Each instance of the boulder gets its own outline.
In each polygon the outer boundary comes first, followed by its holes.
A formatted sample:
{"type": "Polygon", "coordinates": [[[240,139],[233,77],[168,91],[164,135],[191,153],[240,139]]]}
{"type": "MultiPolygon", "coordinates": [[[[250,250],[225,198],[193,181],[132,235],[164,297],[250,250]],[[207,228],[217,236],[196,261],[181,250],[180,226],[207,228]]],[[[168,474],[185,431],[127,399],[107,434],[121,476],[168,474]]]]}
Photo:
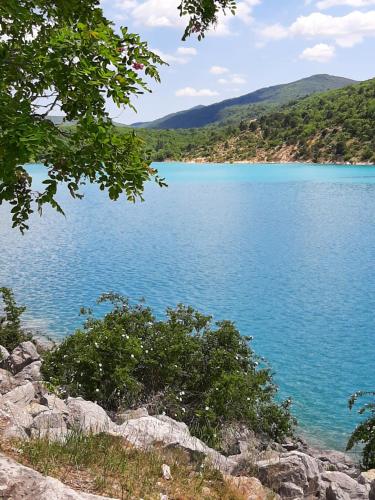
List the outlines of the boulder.
{"type": "Polygon", "coordinates": [[[28,412],[10,402],[5,402],[2,397],[0,401],[0,435],[2,439],[11,438],[27,438],[31,426],[34,421],[28,412]]]}
{"type": "Polygon", "coordinates": [[[31,427],[31,435],[34,437],[47,437],[52,440],[61,439],[65,437],[67,433],[67,425],[64,416],[58,413],[49,410],[41,413],[35,417],[33,423],[31,427]]]}
{"type": "Polygon", "coordinates": [[[325,495],[326,500],[351,500],[351,497],[346,493],[334,482],[333,482],[327,487],[325,495]]]}
{"type": "Polygon", "coordinates": [[[46,337],[40,335],[36,335],[32,337],[32,341],[34,344],[38,353],[43,354],[54,349],[56,347],[56,343],[52,340],[46,337]]]}
{"type": "Polygon", "coordinates": [[[16,387],[21,384],[13,377],[13,375],[8,371],[0,368],[0,394],[5,394],[10,391],[16,387]]]}
{"type": "Polygon", "coordinates": [[[45,394],[42,399],[43,403],[47,406],[47,408],[53,412],[58,413],[65,414],[69,414],[69,410],[68,407],[64,401],[60,398],[54,394],[45,394]]]}
{"type": "Polygon", "coordinates": [[[41,366],[42,362],[40,361],[34,361],[21,370],[20,372],[15,375],[15,379],[21,383],[24,383],[28,381],[41,381],[42,379],[41,370],[41,366]]]}
{"type": "Polygon", "coordinates": [[[319,497],[321,488],[320,475],[322,469],[318,462],[311,457],[299,451],[292,451],[287,453],[282,454],[277,458],[257,462],[258,472],[258,477],[262,483],[280,494],[286,489],[290,489],[290,482],[302,490],[304,496],[319,497]]]}
{"type": "Polygon", "coordinates": [[[14,375],[20,372],[24,368],[35,361],[39,361],[40,357],[34,345],[31,341],[22,342],[22,343],[14,349],[8,357],[3,363],[3,367],[11,371],[14,375]]]}
{"type": "Polygon", "coordinates": [[[186,424],[174,420],[165,416],[148,416],[135,419],[131,419],[119,426],[114,425],[111,434],[120,435],[137,448],[146,449],[155,445],[159,445],[165,447],[176,447],[195,453],[205,456],[213,467],[230,474],[237,467],[237,462],[229,458],[225,457],[216,451],[210,448],[196,437],[191,436],[186,424]]]}
{"type": "Polygon", "coordinates": [[[31,382],[27,382],[26,384],[18,386],[5,394],[2,398],[4,402],[9,402],[13,404],[18,406],[23,407],[27,406],[35,397],[36,393],[34,386],[31,382]]]}
{"type": "Polygon", "coordinates": [[[357,479],[359,483],[365,486],[370,490],[373,483],[375,484],[375,469],[370,469],[370,470],[362,472],[360,474],[357,479]]]}
{"type": "Polygon", "coordinates": [[[368,490],[365,485],[360,484],[355,480],[346,474],[341,472],[333,471],[331,472],[327,471],[322,474],[321,478],[323,487],[325,489],[326,495],[331,495],[331,496],[332,500],[336,500],[336,497],[332,496],[332,495],[336,494],[338,499],[345,498],[346,494],[350,499],[363,500],[368,500],[369,496],[368,490]]]}
{"type": "Polygon", "coordinates": [[[111,500],[106,497],[99,496],[76,491],[65,485],[58,480],[48,476],[44,476],[28,467],[22,465],[7,457],[0,455],[0,498],[13,499],[62,500],[111,500]]]}
{"type": "Polygon", "coordinates": [[[371,486],[369,494],[369,500],[375,500],[375,481],[373,481],[371,485],[371,486]]]}
{"type": "Polygon", "coordinates": [[[115,419],[116,423],[120,425],[129,420],[149,416],[147,409],[142,407],[143,408],[133,409],[135,410],[130,410],[116,414],[115,419]]]}
{"type": "Polygon", "coordinates": [[[44,412],[49,411],[49,410],[48,406],[42,405],[35,401],[31,401],[25,408],[25,411],[34,418],[35,417],[44,412]]]}
{"type": "Polygon", "coordinates": [[[9,355],[9,352],[4,346],[0,345],[0,362],[5,360],[9,355]]]}
{"type": "Polygon", "coordinates": [[[357,477],[360,471],[358,464],[354,462],[352,458],[348,454],[341,452],[333,450],[322,450],[310,447],[305,444],[306,449],[305,453],[319,460],[325,470],[330,471],[334,471],[343,472],[349,475],[353,478],[357,477]]]}
{"type": "Polygon", "coordinates": [[[114,425],[110,419],[104,409],[95,403],[78,398],[67,398],[67,407],[69,412],[68,423],[69,427],[85,432],[90,432],[97,433],[110,431],[114,425]]]}
{"type": "Polygon", "coordinates": [[[243,476],[236,477],[229,475],[224,475],[225,480],[231,487],[235,492],[240,494],[245,500],[266,500],[270,498],[270,491],[262,485],[260,481],[256,478],[243,476]]]}
{"type": "Polygon", "coordinates": [[[279,493],[282,499],[303,499],[304,497],[304,492],[302,488],[290,482],[286,482],[282,483],[279,489],[279,493]]]}

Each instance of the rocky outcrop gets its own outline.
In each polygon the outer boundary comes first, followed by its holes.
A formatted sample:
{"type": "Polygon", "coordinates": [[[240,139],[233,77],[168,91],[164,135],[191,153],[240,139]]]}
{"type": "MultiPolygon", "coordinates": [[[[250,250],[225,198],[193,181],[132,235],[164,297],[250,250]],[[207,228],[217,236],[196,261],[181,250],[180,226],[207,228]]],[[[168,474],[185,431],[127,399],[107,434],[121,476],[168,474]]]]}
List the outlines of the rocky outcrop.
{"type": "Polygon", "coordinates": [[[164,447],[178,447],[192,453],[202,454],[211,465],[221,471],[229,474],[234,471],[237,466],[237,462],[230,458],[224,456],[209,447],[196,437],[191,436],[188,427],[184,423],[176,421],[163,415],[157,416],[146,416],[127,420],[122,425],[112,426],[111,434],[122,436],[127,441],[137,448],[146,449],[156,445],[164,447]]]}
{"type": "MultiPolygon", "coordinates": [[[[261,500],[269,498],[269,490],[274,490],[281,499],[292,500],[362,500],[366,499],[375,500],[375,471],[360,473],[355,463],[345,454],[332,451],[323,451],[308,447],[302,440],[269,447],[264,451],[265,444],[259,436],[255,436],[242,428],[232,430],[227,437],[227,453],[237,453],[231,456],[224,456],[190,434],[188,427],[182,422],[178,422],[165,415],[149,415],[145,408],[124,412],[111,419],[104,409],[96,403],[79,398],[68,398],[64,400],[48,392],[40,380],[41,359],[33,344],[25,341],[2,360],[0,371],[0,438],[14,438],[47,437],[53,440],[62,440],[71,432],[78,430],[87,433],[108,433],[122,438],[136,448],[145,449],[155,446],[166,448],[178,448],[185,451],[189,458],[207,463],[224,473],[232,486],[248,500],[261,500]],[[254,447],[263,448],[262,452],[254,454],[254,447]],[[250,477],[256,470],[258,479],[250,477]]],[[[26,468],[0,457],[0,498],[5,491],[5,498],[70,498],[103,498],[74,492],[57,481],[41,476],[26,468]],[[28,484],[29,478],[32,485],[27,489],[31,496],[24,496],[22,481],[28,484]]]]}
{"type": "Polygon", "coordinates": [[[0,497],[11,500],[25,499],[46,500],[103,500],[109,498],[76,491],[65,485],[56,479],[48,476],[44,476],[30,468],[26,467],[3,455],[0,455],[0,497]]]}
{"type": "Polygon", "coordinates": [[[0,362],[5,359],[9,356],[9,352],[4,346],[0,345],[0,362]]]}
{"type": "Polygon", "coordinates": [[[16,347],[8,357],[2,360],[1,367],[6,369],[10,371],[14,375],[20,372],[28,365],[36,361],[40,361],[40,356],[37,351],[35,345],[31,341],[27,341],[22,343],[17,347],[16,347]]]}
{"type": "Polygon", "coordinates": [[[297,492],[300,498],[306,497],[319,498],[321,490],[321,474],[323,470],[318,462],[311,457],[298,451],[293,451],[278,455],[275,459],[261,461],[257,463],[258,471],[258,476],[261,482],[279,493],[284,498],[297,498],[297,492]]]}
{"type": "Polygon", "coordinates": [[[70,427],[85,432],[99,433],[100,432],[107,432],[111,431],[114,425],[105,411],[105,410],[95,403],[90,401],[87,401],[81,398],[67,398],[67,408],[69,412],[68,421],[70,427]]]}
{"type": "Polygon", "coordinates": [[[323,488],[326,494],[328,500],[354,499],[359,500],[368,500],[369,496],[369,490],[363,485],[362,485],[357,481],[344,473],[332,471],[333,472],[325,472],[321,477],[323,488]]]}
{"type": "Polygon", "coordinates": [[[234,477],[236,476],[225,475],[224,478],[227,483],[232,487],[234,491],[240,494],[244,499],[249,500],[267,500],[271,498],[275,500],[280,497],[273,495],[272,494],[269,489],[265,488],[262,484],[258,479],[253,477],[242,476],[234,477]]]}

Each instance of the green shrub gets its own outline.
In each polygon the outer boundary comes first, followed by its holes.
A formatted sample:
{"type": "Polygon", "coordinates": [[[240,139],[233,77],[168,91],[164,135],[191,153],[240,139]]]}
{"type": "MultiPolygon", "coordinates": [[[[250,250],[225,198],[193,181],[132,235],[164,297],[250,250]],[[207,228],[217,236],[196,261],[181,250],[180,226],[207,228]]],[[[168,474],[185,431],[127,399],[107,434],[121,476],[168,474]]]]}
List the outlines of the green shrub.
{"type": "Polygon", "coordinates": [[[45,379],[73,396],[79,396],[96,401],[108,410],[112,411],[146,404],[152,412],[163,412],[172,417],[186,422],[194,433],[212,444],[222,428],[230,423],[241,422],[256,432],[261,432],[274,439],[282,439],[287,435],[291,434],[294,422],[290,414],[290,400],[278,404],[274,398],[277,391],[268,368],[258,366],[258,359],[249,346],[250,338],[242,337],[232,322],[222,321],[213,325],[211,317],[205,316],[191,308],[180,305],[175,309],[168,309],[166,319],[162,321],[155,318],[150,309],[141,305],[132,306],[125,298],[112,294],[101,297],[100,302],[108,300],[113,303],[113,310],[102,319],[95,319],[90,315],[83,328],[67,338],[52,352],[46,354],[43,365],[45,379]]]}
{"type": "Polygon", "coordinates": [[[31,340],[31,335],[23,330],[21,326],[21,316],[26,308],[23,306],[17,306],[12,290],[8,288],[2,287],[0,289],[0,293],[2,297],[3,307],[3,315],[0,315],[0,344],[8,350],[12,350],[23,341],[31,340]]]}
{"type": "Polygon", "coordinates": [[[362,465],[364,469],[375,469],[375,401],[371,401],[371,397],[375,397],[375,392],[361,392],[354,393],[349,400],[349,408],[352,409],[358,398],[366,397],[366,403],[358,410],[359,414],[369,414],[368,418],[360,423],[353,432],[347,444],[347,450],[351,449],[356,445],[360,443],[364,444],[363,450],[362,465]]]}

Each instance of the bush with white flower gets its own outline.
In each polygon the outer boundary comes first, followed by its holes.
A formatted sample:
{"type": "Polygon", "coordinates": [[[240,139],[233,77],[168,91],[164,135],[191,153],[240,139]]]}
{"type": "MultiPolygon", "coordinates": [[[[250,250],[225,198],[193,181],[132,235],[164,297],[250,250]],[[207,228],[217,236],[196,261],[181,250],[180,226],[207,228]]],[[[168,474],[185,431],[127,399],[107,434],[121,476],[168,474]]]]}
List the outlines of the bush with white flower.
{"type": "Polygon", "coordinates": [[[224,427],[233,423],[244,424],[255,432],[264,434],[279,441],[293,432],[294,420],[290,415],[290,400],[280,403],[275,400],[277,390],[268,367],[263,365],[250,347],[250,338],[242,336],[231,321],[212,322],[212,318],[201,314],[192,308],[180,305],[175,309],[168,309],[164,320],[157,319],[149,308],[141,304],[131,305],[128,300],[115,294],[105,294],[99,301],[112,301],[113,309],[100,320],[89,316],[83,328],[68,337],[53,351],[45,355],[43,373],[46,380],[72,396],[80,396],[97,402],[109,411],[117,411],[146,405],[151,413],[164,413],[176,419],[186,422],[194,434],[214,445],[216,438],[224,427]]]}

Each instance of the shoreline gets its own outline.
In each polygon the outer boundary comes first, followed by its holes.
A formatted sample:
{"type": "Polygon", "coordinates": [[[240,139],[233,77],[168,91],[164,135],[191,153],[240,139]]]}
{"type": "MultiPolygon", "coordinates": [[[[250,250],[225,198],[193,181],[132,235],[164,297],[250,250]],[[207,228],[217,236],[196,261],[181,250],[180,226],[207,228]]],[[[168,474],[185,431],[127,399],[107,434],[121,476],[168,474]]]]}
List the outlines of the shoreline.
{"type": "Polygon", "coordinates": [[[192,160],[165,160],[161,161],[154,161],[151,163],[166,164],[171,164],[204,165],[247,165],[251,166],[255,165],[270,166],[291,165],[332,166],[359,167],[375,167],[375,163],[369,163],[357,162],[359,163],[338,162],[334,163],[330,162],[319,162],[297,161],[266,161],[242,160],[226,162],[198,161],[192,160]]]}

